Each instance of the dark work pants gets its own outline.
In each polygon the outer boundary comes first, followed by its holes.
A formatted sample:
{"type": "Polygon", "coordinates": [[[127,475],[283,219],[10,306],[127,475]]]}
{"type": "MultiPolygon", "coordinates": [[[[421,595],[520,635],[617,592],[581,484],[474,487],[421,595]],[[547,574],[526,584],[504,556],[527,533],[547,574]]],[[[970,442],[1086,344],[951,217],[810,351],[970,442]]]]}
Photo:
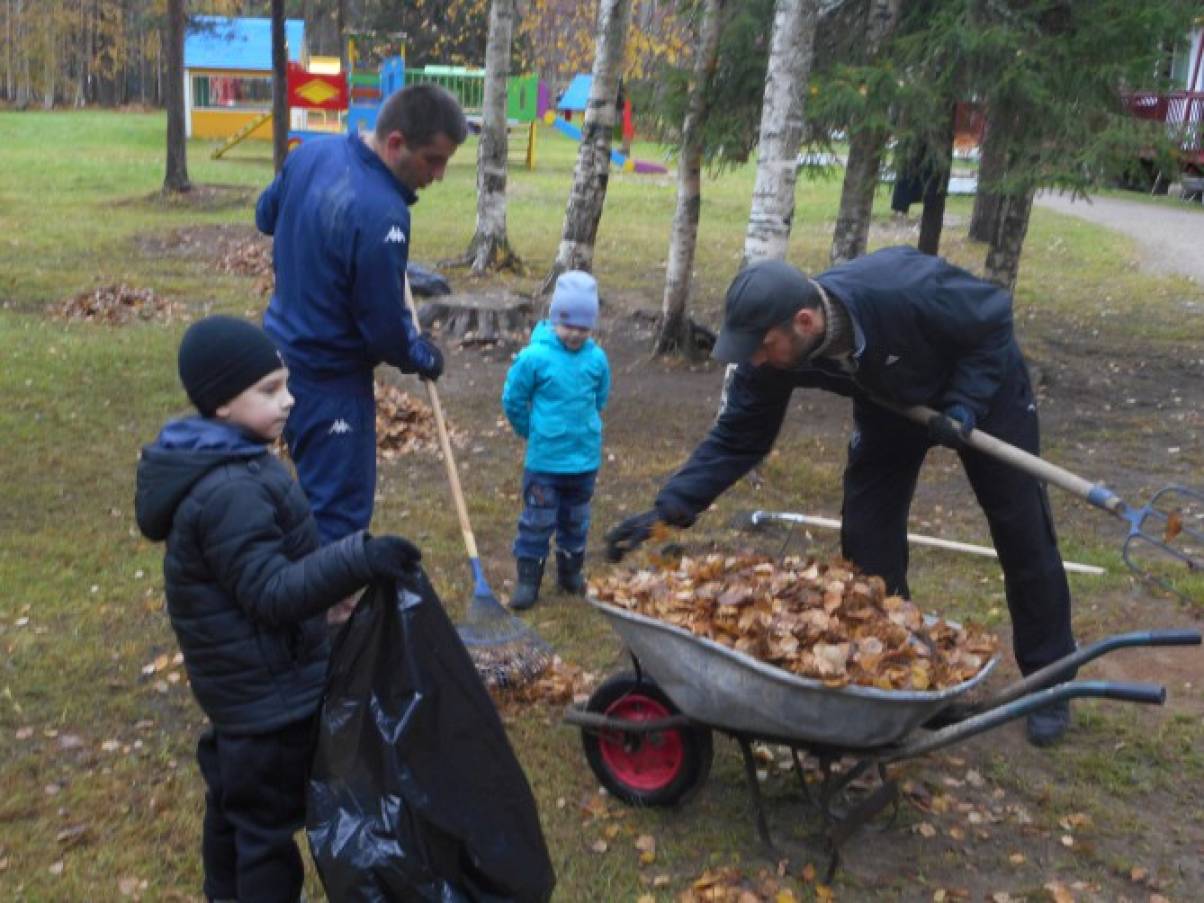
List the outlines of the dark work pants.
{"type": "MultiPolygon", "coordinates": [[[[1006,597],[1012,621],[1014,654],[1022,673],[1028,674],[1074,650],[1069,589],[1057,543],[1046,490],[1041,483],[1004,463],[968,448],[958,452],[978,502],[985,514],[1005,578],[1006,597]]],[[[909,511],[921,465],[931,445],[923,427],[872,404],[858,401],[855,407],[855,425],[844,478],[842,553],[866,572],[883,576],[890,591],[907,596],[908,545],[906,536],[909,511]]],[[[1004,441],[1037,455],[1039,451],[1038,417],[1027,375],[1021,367],[1005,378],[987,416],[976,426],[1004,441]]]]}
{"type": "Polygon", "coordinates": [[[524,507],[519,519],[517,535],[513,548],[515,558],[542,559],[547,557],[552,536],[555,532],[557,549],[565,554],[577,554],[585,551],[590,521],[590,504],[595,486],[597,471],[569,474],[557,474],[524,470],[522,491],[524,507]]]}
{"type": "Polygon", "coordinates": [[[368,527],[372,518],[376,479],[375,402],[371,380],[345,380],[344,384],[315,382],[290,373],[289,388],[295,399],[284,434],[301,485],[311,506],[322,543],[326,544],[368,527]]]}
{"type": "Polygon", "coordinates": [[[305,824],[306,789],[315,735],[315,719],[306,719],[263,735],[233,735],[210,728],[198,741],[197,758],[207,789],[202,844],[205,895],[211,900],[237,900],[241,903],[297,903],[304,881],[303,861],[292,836],[305,824]]]}

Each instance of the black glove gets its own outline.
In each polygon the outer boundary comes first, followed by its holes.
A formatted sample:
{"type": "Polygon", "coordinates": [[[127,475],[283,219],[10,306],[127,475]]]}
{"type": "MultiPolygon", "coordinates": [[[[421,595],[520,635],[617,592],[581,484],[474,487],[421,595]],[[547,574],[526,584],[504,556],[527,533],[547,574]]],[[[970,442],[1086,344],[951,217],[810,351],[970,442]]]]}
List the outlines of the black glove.
{"type": "Polygon", "coordinates": [[[686,528],[692,525],[695,519],[692,513],[669,503],[658,501],[657,505],[651,510],[627,518],[610,530],[605,536],[607,543],[607,559],[612,562],[619,562],[628,553],[635,550],[650,537],[654,527],[658,522],[681,528],[686,528]]]}
{"type": "Polygon", "coordinates": [[[444,370],[444,359],[441,351],[430,334],[424,332],[415,342],[415,346],[420,346],[421,350],[426,352],[426,356],[431,360],[427,366],[416,366],[415,371],[421,378],[436,382],[444,370]]]}
{"type": "Polygon", "coordinates": [[[607,559],[612,562],[620,562],[626,554],[635,550],[650,537],[653,528],[660,519],[658,512],[654,509],[626,518],[604,535],[607,545],[607,559]]]}
{"type": "Polygon", "coordinates": [[[421,559],[421,551],[407,540],[399,536],[387,535],[378,537],[370,537],[365,541],[364,550],[372,576],[381,579],[397,579],[410,575],[421,559]]]}
{"type": "Polygon", "coordinates": [[[932,442],[957,450],[965,446],[965,439],[974,428],[976,420],[972,411],[961,403],[951,405],[942,412],[931,417],[927,423],[929,437],[932,442]]]}

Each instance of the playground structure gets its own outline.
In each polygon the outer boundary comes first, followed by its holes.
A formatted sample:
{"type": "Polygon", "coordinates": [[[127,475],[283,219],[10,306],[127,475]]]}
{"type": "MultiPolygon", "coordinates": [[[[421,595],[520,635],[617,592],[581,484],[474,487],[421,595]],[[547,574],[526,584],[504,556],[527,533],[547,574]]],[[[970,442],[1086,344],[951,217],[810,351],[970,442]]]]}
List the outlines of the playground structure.
{"type": "MultiPolygon", "coordinates": [[[[311,57],[306,48],[304,21],[286,21],[289,126],[288,143],[290,149],[313,137],[373,129],[383,99],[409,84],[437,84],[457,97],[475,130],[479,130],[484,93],[485,69],[440,65],[406,69],[404,34],[349,33],[346,40],[348,68],[344,74],[337,58],[311,57]]],[[[216,160],[246,139],[272,140],[271,33],[269,19],[198,16],[191,18],[185,46],[185,96],[189,137],[222,139],[211,155],[216,160]]],[[[574,112],[584,112],[593,77],[579,73],[553,108],[548,87],[534,73],[510,77],[507,81],[507,122],[511,133],[510,152],[530,169],[535,168],[537,139],[540,122],[578,143],[582,130],[570,121],[574,112]]],[[[630,173],[666,173],[664,165],[634,159],[614,149],[610,154],[613,164],[630,173]]],[[[628,144],[634,135],[630,102],[623,103],[623,138],[628,144]]]]}

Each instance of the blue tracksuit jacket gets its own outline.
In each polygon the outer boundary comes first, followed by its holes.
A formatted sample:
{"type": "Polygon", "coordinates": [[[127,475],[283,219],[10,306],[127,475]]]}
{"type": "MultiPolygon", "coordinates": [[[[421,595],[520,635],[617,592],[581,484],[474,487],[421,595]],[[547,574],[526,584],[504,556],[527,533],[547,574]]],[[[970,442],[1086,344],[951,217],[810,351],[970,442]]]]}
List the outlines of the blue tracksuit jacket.
{"type": "Polygon", "coordinates": [[[552,324],[545,320],[536,325],[529,344],[520,353],[508,372],[502,395],[503,408],[516,433],[527,440],[525,468],[532,471],[563,474],[583,473],[599,469],[601,460],[602,438],[601,412],[607,402],[610,386],[610,369],[605,352],[590,339],[576,351],[569,350],[559,339],[552,324]]]}
{"type": "Polygon", "coordinates": [[[290,369],[311,381],[352,377],[370,388],[372,368],[383,361],[408,372],[431,363],[411,356],[429,353],[420,345],[412,345],[418,333],[404,304],[403,283],[410,241],[410,206],[418,199],[356,134],[308,140],[289,155],[280,173],[258,199],[255,222],[262,232],[275,236],[273,254],[277,285],[264,319],[265,328],[281,350],[290,369]]]}

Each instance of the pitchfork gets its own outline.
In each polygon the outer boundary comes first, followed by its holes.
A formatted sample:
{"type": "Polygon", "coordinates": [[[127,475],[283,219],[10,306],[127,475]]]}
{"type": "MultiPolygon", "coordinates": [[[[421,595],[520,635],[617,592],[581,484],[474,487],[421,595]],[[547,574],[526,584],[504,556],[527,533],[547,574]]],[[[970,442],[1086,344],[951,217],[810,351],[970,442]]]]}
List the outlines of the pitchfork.
{"type": "MultiPolygon", "coordinates": [[[[1204,493],[1184,486],[1169,485],[1158,490],[1144,506],[1132,507],[1101,483],[1093,483],[1063,468],[1007,443],[978,429],[973,429],[963,438],[966,445],[1006,463],[1040,480],[1053,484],[1126,522],[1128,532],[1122,547],[1122,558],[1131,571],[1143,580],[1154,583],[1185,601],[1194,601],[1169,580],[1142,567],[1133,557],[1143,549],[1152,549],[1156,554],[1169,556],[1184,565],[1192,574],[1204,570],[1199,554],[1204,547],[1204,532],[1188,523],[1189,519],[1204,517],[1204,493]]],[[[925,426],[938,412],[925,406],[903,407],[880,401],[883,405],[925,426]]]]}

